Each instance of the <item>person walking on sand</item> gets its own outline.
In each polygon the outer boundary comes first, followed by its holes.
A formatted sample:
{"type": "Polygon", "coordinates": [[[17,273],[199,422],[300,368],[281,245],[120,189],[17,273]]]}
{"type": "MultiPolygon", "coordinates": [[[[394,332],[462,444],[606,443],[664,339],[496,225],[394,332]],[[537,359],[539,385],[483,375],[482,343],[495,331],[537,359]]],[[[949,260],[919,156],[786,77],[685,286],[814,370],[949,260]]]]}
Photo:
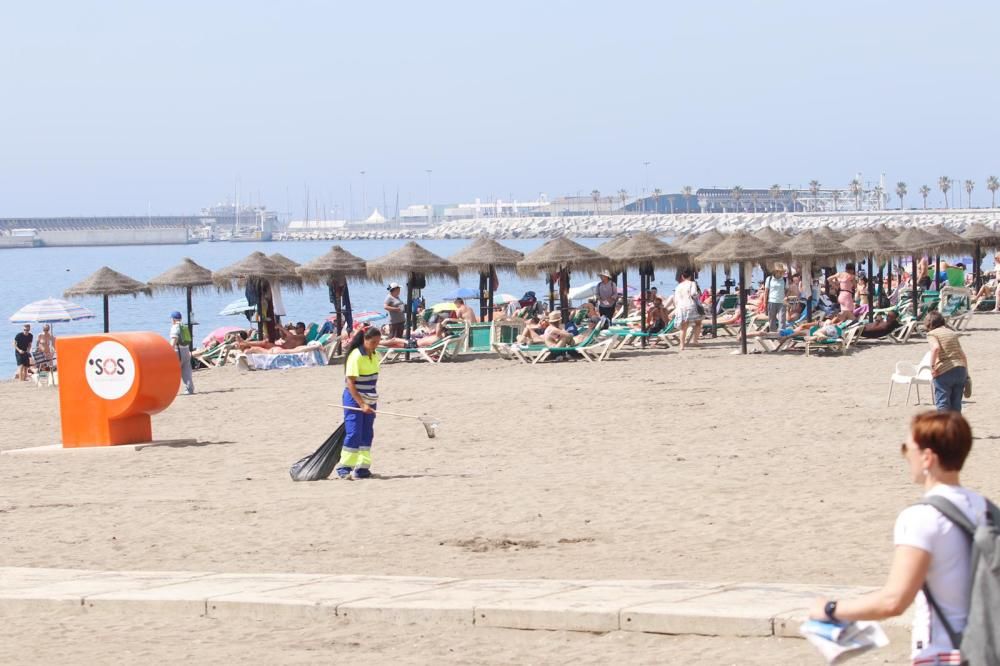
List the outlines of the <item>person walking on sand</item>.
{"type": "Polygon", "coordinates": [[[927,338],[931,348],[931,357],[930,361],[935,404],[939,411],[951,410],[961,412],[962,408],[962,399],[969,376],[968,371],[968,360],[961,346],[958,333],[948,327],[941,312],[933,311],[926,318],[927,338]]]}
{"type": "Polygon", "coordinates": [[[675,289],[674,298],[677,319],[680,326],[680,344],[679,351],[684,351],[686,345],[695,346],[699,345],[699,339],[702,327],[700,323],[703,317],[700,311],[698,302],[699,292],[697,285],[693,279],[694,271],[689,268],[681,271],[681,280],[675,289]],[[689,328],[693,329],[690,343],[687,342],[689,328]]]}
{"type": "Polygon", "coordinates": [[[403,337],[404,333],[405,317],[405,303],[399,298],[401,286],[397,283],[390,283],[387,288],[388,294],[384,302],[384,308],[389,316],[390,337],[399,338],[403,337]]]}
{"type": "Polygon", "coordinates": [[[962,664],[959,646],[952,643],[950,633],[961,634],[967,627],[972,592],[971,547],[967,535],[937,508],[926,502],[947,502],[974,525],[983,525],[989,512],[994,521],[1000,521],[1000,511],[981,495],[962,486],[958,477],[972,446],[972,433],[968,422],[958,412],[926,412],[913,417],[908,438],[901,447],[911,482],[923,487],[925,502],[908,506],[897,517],[894,530],[894,553],[886,583],[880,590],[854,599],[838,600],[819,598],[814,601],[809,614],[812,619],[830,622],[849,622],[861,620],[879,620],[900,615],[916,600],[912,623],[911,656],[912,664],[962,664]]]}
{"type": "Polygon", "coordinates": [[[17,366],[17,371],[15,378],[20,381],[27,381],[31,362],[31,352],[33,337],[31,330],[30,324],[24,324],[22,331],[15,336],[13,344],[17,366]]]}
{"type": "Polygon", "coordinates": [[[192,375],[192,368],[190,348],[191,336],[189,327],[182,323],[182,314],[178,311],[172,311],[171,316],[171,325],[169,333],[170,343],[174,348],[179,360],[182,379],[187,394],[190,395],[195,393],[192,375]]]}
{"type": "Polygon", "coordinates": [[[342,479],[370,479],[371,453],[378,396],[377,387],[380,365],[380,358],[376,350],[381,341],[381,331],[375,326],[359,330],[353,337],[346,352],[345,371],[345,387],[342,397],[344,413],[345,437],[340,459],[336,468],[336,475],[342,479]]]}
{"type": "Polygon", "coordinates": [[[54,358],[54,346],[55,340],[54,336],[51,332],[51,328],[49,324],[43,324],[42,331],[35,342],[35,351],[43,354],[44,358],[50,361],[54,358]]]}
{"type": "Polygon", "coordinates": [[[606,317],[609,321],[613,319],[614,313],[618,298],[617,285],[611,279],[610,273],[606,272],[599,273],[600,282],[596,285],[595,294],[598,300],[598,310],[601,316],[606,317]]]}
{"type": "Polygon", "coordinates": [[[776,263],[773,268],[770,275],[765,279],[764,294],[767,302],[768,328],[769,332],[773,333],[785,327],[787,319],[785,302],[786,298],[785,268],[784,264],[776,263]]]}

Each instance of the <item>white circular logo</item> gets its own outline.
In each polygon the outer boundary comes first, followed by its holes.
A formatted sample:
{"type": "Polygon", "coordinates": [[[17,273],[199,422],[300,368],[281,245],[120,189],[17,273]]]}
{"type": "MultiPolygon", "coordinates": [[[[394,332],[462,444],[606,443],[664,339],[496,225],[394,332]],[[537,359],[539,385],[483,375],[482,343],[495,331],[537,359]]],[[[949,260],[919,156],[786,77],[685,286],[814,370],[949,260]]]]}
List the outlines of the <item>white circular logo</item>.
{"type": "Polygon", "coordinates": [[[135,362],[128,349],[116,341],[102,341],[91,349],[86,361],[85,374],[87,382],[93,392],[101,398],[108,400],[115,400],[127,394],[132,388],[135,378],[135,362]]]}

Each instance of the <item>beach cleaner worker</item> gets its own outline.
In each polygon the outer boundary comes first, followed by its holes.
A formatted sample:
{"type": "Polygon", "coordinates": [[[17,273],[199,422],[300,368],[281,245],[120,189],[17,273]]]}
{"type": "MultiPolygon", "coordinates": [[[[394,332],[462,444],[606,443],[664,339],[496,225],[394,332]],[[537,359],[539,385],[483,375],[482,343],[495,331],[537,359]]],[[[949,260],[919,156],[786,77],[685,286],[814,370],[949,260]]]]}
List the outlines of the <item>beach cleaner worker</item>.
{"type": "Polygon", "coordinates": [[[384,302],[384,308],[387,312],[389,316],[390,337],[396,338],[400,338],[404,336],[405,313],[405,303],[399,298],[401,286],[397,283],[390,283],[387,289],[389,293],[384,302]]]}
{"type": "Polygon", "coordinates": [[[192,367],[190,350],[191,336],[189,327],[181,323],[182,317],[180,311],[172,311],[171,316],[171,325],[169,334],[170,342],[177,354],[180,364],[182,381],[188,395],[195,393],[192,375],[192,367]]]}
{"type": "Polygon", "coordinates": [[[381,340],[381,332],[375,326],[357,331],[349,344],[346,355],[345,368],[345,386],[341,403],[346,407],[359,408],[363,411],[344,409],[345,437],[340,459],[336,468],[337,477],[344,479],[363,479],[371,477],[371,448],[374,436],[374,425],[378,397],[377,384],[380,366],[380,358],[376,350],[381,340]]]}

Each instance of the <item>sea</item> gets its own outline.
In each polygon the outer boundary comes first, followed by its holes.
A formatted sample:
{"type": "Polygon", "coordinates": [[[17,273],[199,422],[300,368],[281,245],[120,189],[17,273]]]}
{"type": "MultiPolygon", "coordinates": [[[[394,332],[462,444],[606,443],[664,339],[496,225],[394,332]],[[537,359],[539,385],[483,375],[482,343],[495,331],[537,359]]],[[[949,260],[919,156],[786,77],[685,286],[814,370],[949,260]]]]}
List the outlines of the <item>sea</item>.
{"type": "MultiPolygon", "coordinates": [[[[206,242],[188,245],[23,248],[0,250],[0,261],[9,279],[0,284],[0,311],[6,319],[26,304],[49,297],[62,298],[63,292],[104,265],[144,282],[169,269],[187,257],[212,270],[219,270],[258,250],[270,255],[277,252],[302,264],[327,252],[334,243],[327,241],[284,241],[280,242],[206,242]]],[[[144,296],[116,296],[109,301],[111,331],[152,331],[167,335],[172,310],[185,311],[185,295],[179,291],[144,296]]],[[[194,294],[193,300],[195,344],[219,326],[250,326],[243,315],[225,316],[219,314],[226,305],[244,296],[241,291],[221,292],[211,288],[194,294]]],[[[323,322],[332,311],[327,288],[306,286],[303,291],[282,290],[288,321],[323,322]]],[[[102,303],[101,297],[80,297],[68,299],[93,311],[94,319],[53,325],[55,336],[103,332],[102,303]]],[[[350,284],[353,311],[381,311],[387,286],[363,281],[350,284]]],[[[549,293],[543,277],[525,279],[513,273],[500,272],[498,292],[519,297],[529,290],[535,291],[541,301],[549,293]]],[[[376,259],[404,245],[404,240],[354,240],[335,243],[363,259],[376,259]]],[[[478,274],[463,274],[458,284],[447,280],[430,280],[422,293],[429,305],[437,303],[458,286],[478,290],[478,274]]],[[[471,242],[465,239],[420,241],[422,246],[444,258],[452,255],[471,242]]],[[[660,293],[671,293],[676,284],[674,269],[664,269],[656,272],[653,282],[660,293]]],[[[7,354],[0,354],[0,378],[13,377],[16,367],[12,345],[7,354]]],[[[528,253],[541,245],[545,239],[517,239],[502,241],[507,246],[528,253]]],[[[596,280],[593,275],[571,275],[571,287],[596,280]]],[[[576,239],[584,245],[593,248],[607,239],[576,239]]],[[[21,326],[8,323],[10,343],[21,326]]],[[[640,284],[636,271],[628,276],[629,287],[640,284]]],[[[32,325],[36,336],[41,325],[32,325]]]]}

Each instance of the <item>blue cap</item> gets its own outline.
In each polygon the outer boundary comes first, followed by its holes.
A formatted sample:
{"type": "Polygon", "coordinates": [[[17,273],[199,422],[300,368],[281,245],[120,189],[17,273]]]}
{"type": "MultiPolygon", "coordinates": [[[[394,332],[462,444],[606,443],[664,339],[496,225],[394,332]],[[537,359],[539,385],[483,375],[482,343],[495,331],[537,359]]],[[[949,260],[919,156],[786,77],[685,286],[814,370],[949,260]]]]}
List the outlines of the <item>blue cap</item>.
{"type": "Polygon", "coordinates": [[[171,319],[176,320],[181,320],[182,316],[180,312],[178,311],[173,311],[170,316],[171,316],[171,319]]]}

